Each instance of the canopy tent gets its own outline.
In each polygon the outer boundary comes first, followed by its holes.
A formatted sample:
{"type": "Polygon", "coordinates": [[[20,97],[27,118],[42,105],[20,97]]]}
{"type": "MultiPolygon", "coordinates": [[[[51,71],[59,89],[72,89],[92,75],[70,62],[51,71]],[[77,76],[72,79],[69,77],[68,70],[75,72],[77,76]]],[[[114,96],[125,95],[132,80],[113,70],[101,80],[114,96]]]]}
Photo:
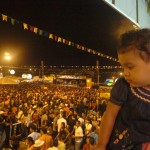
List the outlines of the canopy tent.
{"type": "Polygon", "coordinates": [[[17,78],[13,77],[12,78],[10,77],[2,77],[4,78],[0,78],[0,85],[5,85],[3,84],[8,85],[9,84],[10,85],[19,84],[19,80],[17,78]]]}

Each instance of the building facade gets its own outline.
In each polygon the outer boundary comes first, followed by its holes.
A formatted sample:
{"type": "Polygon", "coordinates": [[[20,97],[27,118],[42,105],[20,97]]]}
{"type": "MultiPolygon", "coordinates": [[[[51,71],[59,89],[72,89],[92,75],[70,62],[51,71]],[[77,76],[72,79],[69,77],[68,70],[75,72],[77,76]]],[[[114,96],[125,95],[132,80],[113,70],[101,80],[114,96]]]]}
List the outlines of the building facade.
{"type": "Polygon", "coordinates": [[[124,15],[128,17],[131,21],[136,22],[139,26],[141,28],[150,28],[150,10],[148,13],[148,10],[146,0],[103,0],[107,3],[112,7],[124,15]]]}

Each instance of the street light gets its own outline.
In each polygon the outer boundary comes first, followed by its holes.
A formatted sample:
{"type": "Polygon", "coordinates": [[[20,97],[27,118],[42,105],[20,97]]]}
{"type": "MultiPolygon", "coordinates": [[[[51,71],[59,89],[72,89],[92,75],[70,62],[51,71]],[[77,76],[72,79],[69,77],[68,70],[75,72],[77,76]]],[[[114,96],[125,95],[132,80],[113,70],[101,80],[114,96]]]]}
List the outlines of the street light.
{"type": "Polygon", "coordinates": [[[9,52],[8,54],[7,51],[4,55],[5,60],[10,61],[11,60],[11,56],[9,52]]]}
{"type": "Polygon", "coordinates": [[[123,72],[120,72],[119,75],[122,76],[123,76],[123,72]]]}
{"type": "MultiPolygon", "coordinates": [[[[6,52],[4,54],[5,64],[8,64],[5,62],[9,62],[10,61],[12,57],[11,57],[10,53],[6,52]]],[[[6,76],[7,65],[6,67],[6,65],[2,68],[4,69],[3,74],[4,72],[4,76],[6,76]]]]}

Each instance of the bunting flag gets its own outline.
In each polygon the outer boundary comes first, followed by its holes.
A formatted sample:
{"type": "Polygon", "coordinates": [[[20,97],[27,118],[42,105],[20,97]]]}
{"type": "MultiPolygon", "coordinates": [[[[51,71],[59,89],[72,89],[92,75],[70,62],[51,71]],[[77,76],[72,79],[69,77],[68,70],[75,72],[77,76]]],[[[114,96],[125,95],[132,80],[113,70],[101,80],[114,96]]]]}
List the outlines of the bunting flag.
{"type": "Polygon", "coordinates": [[[39,29],[39,35],[43,35],[43,30],[39,29]]]}
{"type": "Polygon", "coordinates": [[[89,48],[88,50],[89,54],[91,51],[89,48]]]}
{"type": "Polygon", "coordinates": [[[49,33],[47,32],[45,32],[44,35],[45,37],[49,37],[49,33]]]}
{"type": "Polygon", "coordinates": [[[71,41],[69,41],[68,45],[71,46],[71,41]]]}
{"type": "Polygon", "coordinates": [[[71,46],[75,47],[74,46],[76,45],[72,42],[71,41],[71,46]]]}
{"type": "Polygon", "coordinates": [[[14,25],[15,25],[15,19],[11,18],[11,24],[14,25]]]}
{"type": "Polygon", "coordinates": [[[58,37],[58,42],[61,42],[62,41],[61,37],[58,37]]]}
{"type": "Polygon", "coordinates": [[[7,22],[7,16],[2,14],[2,20],[7,22]]]}
{"type": "Polygon", "coordinates": [[[34,31],[34,27],[32,26],[30,26],[30,31],[33,32],[34,31]]]}
{"type": "Polygon", "coordinates": [[[34,33],[36,33],[37,35],[38,30],[35,26],[34,28],[34,33]]]}
{"type": "Polygon", "coordinates": [[[52,39],[53,39],[53,34],[49,34],[49,38],[52,39]]]}
{"type": "Polygon", "coordinates": [[[63,39],[63,44],[65,44],[65,39],[63,39]]]}
{"type": "Polygon", "coordinates": [[[54,38],[55,42],[56,41],[58,40],[58,36],[55,35],[54,38]]]}
{"type": "Polygon", "coordinates": [[[23,23],[23,28],[28,30],[28,27],[26,23],[23,23]]]}
{"type": "Polygon", "coordinates": [[[12,25],[18,24],[22,25],[24,30],[27,30],[32,32],[36,34],[38,34],[42,36],[42,35],[49,38],[50,39],[55,41],[61,43],[65,44],[69,46],[75,47],[80,50],[96,55],[100,57],[104,57],[104,58],[117,62],[119,61],[117,59],[107,55],[103,54],[92,49],[88,48],[84,46],[73,42],[69,40],[63,38],[59,36],[55,35],[51,33],[49,33],[43,30],[28,24],[24,22],[22,22],[13,18],[7,16],[3,14],[0,14],[2,17],[2,21],[6,21],[6,23],[9,18],[12,25]]]}

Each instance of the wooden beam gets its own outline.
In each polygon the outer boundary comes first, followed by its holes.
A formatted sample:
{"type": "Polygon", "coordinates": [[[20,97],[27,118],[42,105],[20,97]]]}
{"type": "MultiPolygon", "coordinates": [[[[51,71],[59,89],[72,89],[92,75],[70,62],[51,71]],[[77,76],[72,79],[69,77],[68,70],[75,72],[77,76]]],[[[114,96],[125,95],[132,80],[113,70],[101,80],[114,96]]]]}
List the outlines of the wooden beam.
{"type": "Polygon", "coordinates": [[[136,20],[138,24],[139,22],[139,18],[138,5],[138,0],[136,0],[136,20]]]}
{"type": "Polygon", "coordinates": [[[115,4],[115,0],[112,0],[112,4],[115,4]]]}

